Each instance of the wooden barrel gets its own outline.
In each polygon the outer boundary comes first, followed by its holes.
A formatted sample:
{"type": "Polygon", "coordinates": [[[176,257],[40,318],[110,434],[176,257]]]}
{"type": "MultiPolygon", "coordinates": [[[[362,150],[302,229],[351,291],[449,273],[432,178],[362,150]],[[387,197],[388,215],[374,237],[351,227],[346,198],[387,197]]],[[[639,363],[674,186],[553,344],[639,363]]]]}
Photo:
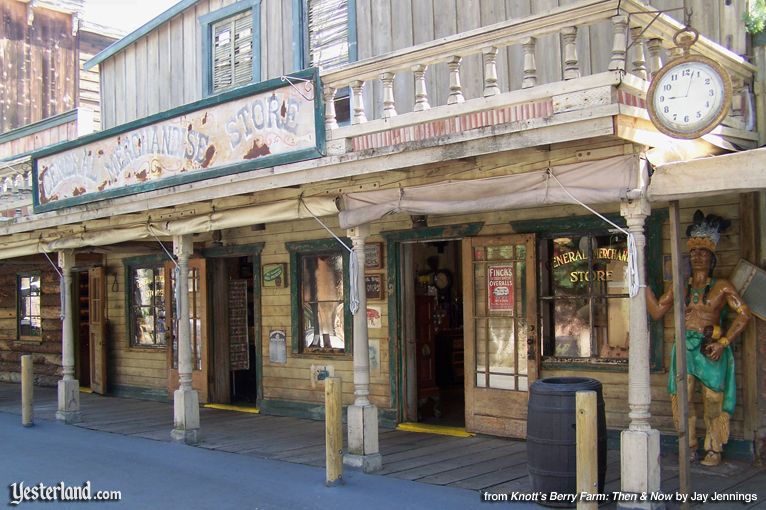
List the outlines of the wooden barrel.
{"type": "MultiPolygon", "coordinates": [[[[606,463],[606,426],[604,404],[601,382],[591,378],[571,377],[556,377],[536,381],[530,386],[529,393],[527,431],[527,446],[528,468],[532,491],[542,493],[577,494],[576,475],[576,392],[581,391],[595,391],[597,396],[598,460],[598,491],[603,494],[606,463]]],[[[547,501],[539,503],[549,506],[576,506],[572,503],[547,501]]]]}

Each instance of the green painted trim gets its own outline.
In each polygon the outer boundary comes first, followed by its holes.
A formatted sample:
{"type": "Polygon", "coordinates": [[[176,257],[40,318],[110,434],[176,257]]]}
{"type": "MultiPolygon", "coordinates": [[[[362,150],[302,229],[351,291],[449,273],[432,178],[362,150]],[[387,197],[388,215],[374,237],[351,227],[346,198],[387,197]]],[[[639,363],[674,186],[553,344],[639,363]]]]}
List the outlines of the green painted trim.
{"type": "Polygon", "coordinates": [[[173,402],[169,397],[166,389],[143,388],[121,385],[110,385],[108,394],[115,397],[139,399],[144,400],[150,400],[164,402],[173,402]]]}
{"type": "Polygon", "coordinates": [[[394,285],[394,296],[389,296],[388,303],[389,329],[389,381],[391,388],[391,406],[396,417],[404,417],[404,385],[406,361],[406,352],[402,345],[403,332],[400,317],[399,304],[403,300],[402,287],[402,278],[400,270],[400,246],[401,242],[416,241],[439,240],[447,238],[458,239],[475,236],[481,231],[485,222],[475,222],[466,224],[438,226],[415,229],[381,232],[381,236],[386,240],[387,275],[389,286],[394,285]]]}
{"type": "MultiPolygon", "coordinates": [[[[741,439],[729,439],[728,443],[724,446],[723,456],[726,458],[745,461],[753,461],[755,457],[755,451],[753,441],[741,439]]],[[[660,448],[661,454],[678,454],[678,438],[676,434],[662,432],[660,436],[660,448]]],[[[607,429],[607,450],[620,450],[620,437],[623,430],[619,429],[607,429]]],[[[700,436],[698,440],[701,449],[704,443],[704,437],[700,436]]],[[[704,451],[700,449],[699,453],[704,455],[704,451]]]]}
{"type": "MultiPolygon", "coordinates": [[[[646,222],[646,246],[645,251],[647,284],[654,292],[656,296],[661,296],[663,289],[663,282],[662,223],[670,218],[668,209],[652,211],[646,222]]],[[[664,371],[663,361],[664,357],[664,326],[662,320],[655,321],[647,314],[649,325],[651,346],[650,357],[650,372],[660,372],[664,371]]]]}
{"type": "Polygon", "coordinates": [[[380,235],[386,240],[401,242],[420,240],[463,239],[461,238],[476,236],[480,232],[485,222],[474,222],[457,225],[450,225],[429,227],[418,229],[387,231],[381,232],[380,235]]]}
{"type": "MultiPolygon", "coordinates": [[[[609,225],[598,217],[591,215],[585,216],[575,216],[529,220],[511,221],[510,224],[515,233],[536,233],[545,234],[556,233],[579,232],[585,230],[601,230],[609,227],[609,225]]],[[[602,215],[619,226],[625,228],[626,224],[625,220],[620,214],[614,213],[610,213],[602,215]]]]}
{"type": "MultiPolygon", "coordinates": [[[[300,259],[302,255],[308,254],[340,252],[343,258],[344,270],[343,278],[344,282],[344,289],[350,289],[349,269],[350,257],[349,249],[353,246],[350,238],[340,237],[347,249],[343,249],[335,238],[302,241],[286,242],[285,246],[290,255],[290,266],[289,270],[290,278],[291,313],[291,353],[296,354],[304,354],[301,350],[301,341],[303,337],[300,331],[301,318],[300,301],[300,259]]],[[[349,293],[344,290],[344,356],[352,353],[353,339],[353,317],[349,308],[349,293]]],[[[314,353],[305,353],[306,356],[310,356],[314,353]]],[[[340,355],[331,355],[335,357],[340,355]]]]}
{"type": "Polygon", "coordinates": [[[394,294],[387,299],[389,338],[388,346],[389,352],[389,378],[391,401],[390,406],[397,410],[398,416],[404,417],[404,383],[406,360],[405,349],[400,347],[399,358],[397,354],[397,348],[400,344],[400,338],[402,338],[402,328],[398,312],[398,304],[401,300],[402,294],[400,267],[400,243],[391,239],[386,239],[387,282],[394,287],[394,294]]]}
{"type": "MultiPolygon", "coordinates": [[[[48,129],[72,122],[77,120],[77,108],[69,111],[32,123],[4,133],[0,134],[0,144],[5,143],[48,129]]],[[[16,158],[21,157],[21,155],[13,157],[16,158]]]]}
{"type": "MultiPolygon", "coordinates": [[[[259,406],[261,414],[284,416],[316,420],[324,420],[325,407],[323,403],[313,403],[268,399],[264,399],[259,406]]],[[[395,410],[391,409],[378,409],[378,423],[381,428],[395,428],[397,424],[395,410]]],[[[346,420],[348,406],[343,406],[342,416],[344,423],[346,420]]]]}
{"type": "Polygon", "coordinates": [[[156,28],[168,21],[188,8],[196,4],[198,0],[181,0],[181,1],[121,39],[115,42],[84,63],[83,68],[86,71],[106,60],[130,45],[156,28]]]}
{"type": "Polygon", "coordinates": [[[212,59],[211,55],[212,41],[211,25],[226,18],[239,14],[247,10],[251,10],[253,30],[253,46],[252,50],[253,58],[251,82],[260,82],[261,68],[261,46],[260,42],[261,30],[260,20],[261,16],[261,0],[242,0],[199,17],[200,32],[202,41],[201,50],[203,96],[208,96],[212,94],[212,59]]]}
{"type": "Polygon", "coordinates": [[[134,337],[134,322],[131,317],[132,301],[132,282],[131,273],[134,268],[149,267],[163,267],[168,256],[160,255],[146,255],[126,258],[122,260],[124,272],[124,280],[123,284],[124,294],[124,304],[125,316],[127,323],[127,342],[126,347],[129,349],[144,349],[160,351],[166,349],[168,345],[156,346],[135,346],[131,344],[134,337]]]}
{"type": "Polygon", "coordinates": [[[205,258],[216,258],[260,255],[265,243],[260,242],[246,245],[236,245],[204,248],[198,252],[205,258]]]}
{"type": "Polygon", "coordinates": [[[146,183],[118,188],[103,192],[92,193],[59,201],[54,204],[40,205],[37,186],[38,174],[38,159],[92,143],[143,127],[200,110],[285,86],[285,82],[278,78],[237,88],[131,122],[73,140],[52,145],[32,153],[33,189],[33,202],[35,214],[94,201],[139,193],[236,173],[267,167],[277,166],[298,161],[320,157],[326,153],[324,110],[318,69],[312,68],[292,74],[291,77],[312,81],[316,92],[314,100],[315,134],[316,146],[278,155],[268,156],[172,177],[153,183],[146,183]]]}

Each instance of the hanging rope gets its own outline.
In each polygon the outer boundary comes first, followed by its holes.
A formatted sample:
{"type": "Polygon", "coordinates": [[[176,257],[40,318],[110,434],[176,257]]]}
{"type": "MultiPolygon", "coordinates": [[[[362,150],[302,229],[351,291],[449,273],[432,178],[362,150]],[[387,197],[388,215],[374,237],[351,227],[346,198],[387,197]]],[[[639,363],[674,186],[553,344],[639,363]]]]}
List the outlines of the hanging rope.
{"type": "Polygon", "coordinates": [[[168,251],[164,245],[155,234],[153,231],[153,227],[149,224],[147,224],[147,230],[158,243],[161,247],[167,256],[173,263],[177,271],[179,269],[178,264],[175,257],[168,251]]]}
{"type": "Polygon", "coordinates": [[[639,281],[637,255],[638,255],[634,235],[616,224],[587,205],[572,195],[557,178],[549,167],[546,172],[546,184],[551,177],[572,200],[626,235],[627,239],[628,259],[628,282],[629,296],[632,298],[637,296],[639,291],[639,281]]]}
{"type": "Polygon", "coordinates": [[[353,249],[349,247],[318,218],[309,208],[301,196],[299,199],[299,207],[302,205],[317,222],[350,253],[350,265],[349,269],[350,273],[350,286],[349,307],[352,315],[356,315],[359,310],[359,295],[358,280],[359,270],[357,260],[355,255],[353,249]]]}

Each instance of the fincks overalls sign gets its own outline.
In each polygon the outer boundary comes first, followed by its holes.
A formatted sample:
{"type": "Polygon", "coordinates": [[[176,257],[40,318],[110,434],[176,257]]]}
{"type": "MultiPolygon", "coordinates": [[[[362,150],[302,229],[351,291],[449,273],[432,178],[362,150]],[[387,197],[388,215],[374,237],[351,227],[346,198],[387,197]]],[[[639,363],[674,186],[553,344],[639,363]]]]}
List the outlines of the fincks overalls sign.
{"type": "Polygon", "coordinates": [[[320,156],[323,152],[324,134],[319,83],[316,72],[311,69],[290,77],[289,81],[273,80],[242,88],[99,133],[63,145],[49,148],[34,155],[35,211],[40,212],[97,200],[133,194],[187,182],[201,180],[320,156]]]}

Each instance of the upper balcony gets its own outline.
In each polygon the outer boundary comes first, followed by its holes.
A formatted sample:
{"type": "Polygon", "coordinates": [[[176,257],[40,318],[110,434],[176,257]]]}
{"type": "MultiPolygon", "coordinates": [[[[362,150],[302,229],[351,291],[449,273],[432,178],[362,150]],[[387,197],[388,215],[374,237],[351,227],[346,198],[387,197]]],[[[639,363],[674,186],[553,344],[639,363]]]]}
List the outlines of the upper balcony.
{"type": "MultiPolygon", "coordinates": [[[[756,68],[739,56],[702,36],[690,50],[718,61],[730,75],[734,91],[730,112],[720,126],[700,140],[685,142],[670,139],[656,130],[648,119],[644,100],[653,74],[666,62],[681,55],[672,40],[683,24],[637,0],[585,0],[531,16],[509,20],[416,45],[320,73],[321,87],[325,105],[324,126],[327,154],[316,159],[290,162],[256,170],[240,161],[237,171],[172,186],[167,184],[138,189],[141,198],[113,194],[98,201],[13,219],[0,226],[0,235],[112,217],[150,210],[148,216],[168,219],[190,213],[181,209],[195,203],[193,214],[220,211],[261,200],[254,196],[232,201],[228,197],[428,163],[556,143],[603,138],[632,142],[649,147],[686,145],[685,156],[715,153],[723,149],[752,148],[758,144],[752,95],[756,68]],[[348,122],[338,125],[340,108],[347,108],[348,122]]],[[[220,98],[206,98],[205,105],[218,104],[220,98]]],[[[202,108],[194,103],[184,111],[202,108]]],[[[297,81],[285,78],[293,86],[299,87],[297,81]]],[[[121,125],[110,130],[119,135],[121,125]]]]}
{"type": "MultiPolygon", "coordinates": [[[[328,147],[334,154],[373,150],[395,152],[404,147],[420,147],[524,131],[526,136],[519,144],[549,143],[598,135],[611,135],[652,147],[671,141],[653,129],[645,109],[645,96],[653,75],[667,62],[682,54],[673,37],[684,26],[673,18],[638,0],[586,0],[528,17],[503,22],[418,45],[321,74],[325,98],[328,147]],[[339,126],[336,118],[334,94],[347,86],[350,90],[350,125],[339,126]],[[536,135],[534,129],[568,126],[536,135]],[[434,93],[427,89],[427,81],[441,87],[434,93]],[[475,98],[466,96],[468,88],[477,93],[475,98]]],[[[704,139],[720,147],[753,148],[758,140],[751,92],[756,68],[737,55],[701,36],[691,49],[691,54],[702,54],[722,64],[730,76],[734,93],[729,114],[718,128],[704,139]]]]}

